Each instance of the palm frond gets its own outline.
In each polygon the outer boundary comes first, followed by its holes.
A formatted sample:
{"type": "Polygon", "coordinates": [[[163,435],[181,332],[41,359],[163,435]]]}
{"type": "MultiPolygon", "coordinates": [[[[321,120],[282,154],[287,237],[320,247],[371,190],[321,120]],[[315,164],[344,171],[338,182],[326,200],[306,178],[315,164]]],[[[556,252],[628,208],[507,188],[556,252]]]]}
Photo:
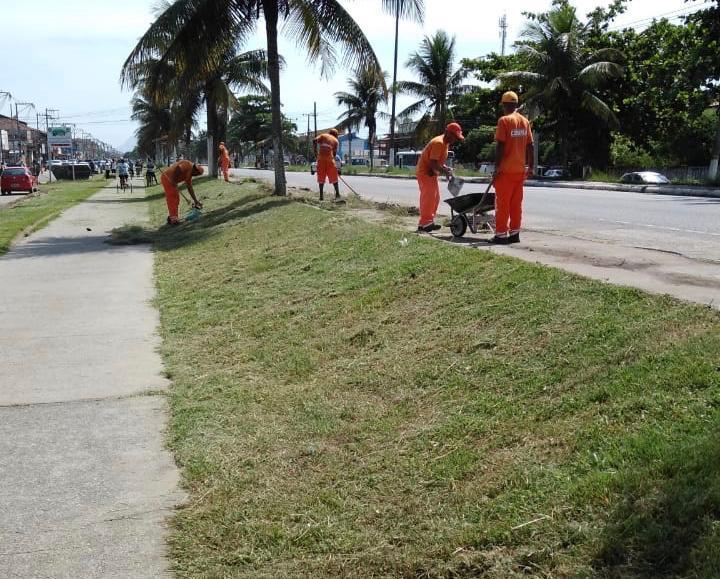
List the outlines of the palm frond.
{"type": "Polygon", "coordinates": [[[602,61],[593,63],[583,68],[578,74],[577,78],[587,86],[594,87],[612,78],[620,78],[623,74],[623,67],[613,62],[602,61]]]}
{"type": "Polygon", "coordinates": [[[420,23],[424,22],[424,0],[382,0],[381,4],[383,11],[393,16],[399,15],[400,19],[409,20],[420,23]]]}

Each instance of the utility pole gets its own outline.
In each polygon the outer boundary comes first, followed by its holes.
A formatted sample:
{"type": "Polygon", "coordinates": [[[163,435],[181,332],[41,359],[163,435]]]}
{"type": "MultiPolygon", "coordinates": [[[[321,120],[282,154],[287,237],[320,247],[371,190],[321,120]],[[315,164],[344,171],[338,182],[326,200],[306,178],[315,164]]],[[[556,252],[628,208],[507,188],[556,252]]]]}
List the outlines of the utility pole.
{"type": "MultiPolygon", "coordinates": [[[[8,92],[4,91],[0,91],[0,97],[2,97],[2,104],[4,107],[4,101],[12,98],[12,95],[8,92]]],[[[2,133],[0,133],[0,163],[4,162],[3,154],[4,156],[2,137],[2,133]]],[[[2,106],[0,106],[1,111],[2,106]]]]}
{"type": "Polygon", "coordinates": [[[396,111],[396,94],[397,72],[398,47],[399,25],[399,20],[400,0],[396,0],[396,10],[394,60],[393,77],[391,114],[390,127],[390,137],[388,153],[388,167],[394,167],[395,163],[395,133],[396,111]]]}
{"type": "Polygon", "coordinates": [[[302,116],[307,116],[307,130],[306,134],[307,146],[307,162],[310,163],[311,161],[311,155],[310,132],[310,120],[314,113],[303,113],[302,116]]]}
{"type": "Polygon", "coordinates": [[[45,111],[46,128],[47,152],[48,163],[47,167],[49,175],[49,182],[52,182],[53,176],[51,163],[49,161],[53,159],[52,148],[50,144],[49,133],[50,119],[52,118],[51,113],[59,113],[59,110],[55,109],[50,109],[46,108],[45,111]]]}
{"type": "Polygon", "coordinates": [[[314,137],[317,138],[317,104],[318,103],[314,102],[313,117],[314,115],[314,137]]]}
{"type": "Polygon", "coordinates": [[[507,29],[508,27],[506,14],[503,14],[499,21],[500,32],[501,42],[501,56],[505,56],[505,52],[507,33],[507,29]]]}
{"type": "Polygon", "coordinates": [[[23,151],[20,138],[19,115],[19,106],[28,107],[32,107],[33,110],[35,110],[35,105],[30,102],[19,102],[15,101],[16,121],[16,133],[18,150],[20,154],[21,162],[23,155],[23,151]]]}

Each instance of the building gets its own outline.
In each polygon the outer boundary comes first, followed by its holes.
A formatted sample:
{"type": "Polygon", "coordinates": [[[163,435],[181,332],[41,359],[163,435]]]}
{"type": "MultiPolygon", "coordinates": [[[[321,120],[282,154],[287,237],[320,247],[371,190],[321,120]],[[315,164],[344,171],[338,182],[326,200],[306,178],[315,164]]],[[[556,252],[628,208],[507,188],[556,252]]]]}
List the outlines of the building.
{"type": "Polygon", "coordinates": [[[47,139],[46,132],[30,127],[27,123],[12,117],[0,115],[0,151],[1,159],[6,165],[23,163],[28,166],[41,161],[46,155],[46,147],[47,139]]]}
{"type": "MultiPolygon", "coordinates": [[[[367,139],[359,137],[357,133],[341,133],[338,138],[339,142],[339,148],[338,153],[344,162],[348,162],[351,157],[369,157],[369,145],[367,139]]],[[[315,136],[315,131],[308,133],[302,133],[298,134],[298,139],[299,151],[304,152],[306,157],[313,158],[313,152],[312,141],[315,136]]],[[[327,133],[332,127],[318,129],[317,134],[327,133]]]]}
{"type": "MultiPolygon", "coordinates": [[[[400,123],[394,137],[394,147],[396,152],[403,151],[413,150],[416,144],[416,131],[417,121],[405,121],[400,123]]],[[[377,141],[377,151],[379,157],[385,159],[389,162],[390,135],[386,134],[377,141]]],[[[394,165],[398,165],[398,159],[396,159],[394,165]]]]}

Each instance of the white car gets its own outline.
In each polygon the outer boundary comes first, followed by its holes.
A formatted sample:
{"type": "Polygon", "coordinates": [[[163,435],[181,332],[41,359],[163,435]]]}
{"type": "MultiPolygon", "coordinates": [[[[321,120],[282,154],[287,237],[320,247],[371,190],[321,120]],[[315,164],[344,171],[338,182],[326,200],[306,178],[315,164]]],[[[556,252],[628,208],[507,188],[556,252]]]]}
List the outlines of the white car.
{"type": "MultiPolygon", "coordinates": [[[[311,175],[314,175],[317,171],[317,161],[313,161],[310,165],[310,169],[311,175]]],[[[335,164],[338,171],[339,173],[341,170],[343,162],[336,158],[335,160],[335,164]]]]}
{"type": "Polygon", "coordinates": [[[623,174],[619,181],[623,183],[642,184],[654,184],[656,185],[669,184],[670,182],[668,178],[660,173],[648,171],[642,171],[640,172],[634,172],[623,174]]]}

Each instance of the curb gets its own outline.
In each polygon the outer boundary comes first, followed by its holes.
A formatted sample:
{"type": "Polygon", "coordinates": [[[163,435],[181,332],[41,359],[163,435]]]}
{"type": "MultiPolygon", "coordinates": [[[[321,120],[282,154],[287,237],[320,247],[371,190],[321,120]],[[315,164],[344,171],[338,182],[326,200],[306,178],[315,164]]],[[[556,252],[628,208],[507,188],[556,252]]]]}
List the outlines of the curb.
{"type": "MultiPolygon", "coordinates": [[[[576,189],[596,190],[639,193],[660,195],[689,196],[715,198],[720,198],[720,189],[700,186],[676,186],[628,185],[611,183],[595,182],[544,181],[540,180],[527,180],[524,185],[528,187],[546,187],[576,189]]],[[[368,173],[357,173],[350,175],[343,175],[343,177],[369,177],[389,179],[415,179],[414,175],[383,175],[368,173]]],[[[461,177],[467,183],[489,183],[489,178],[471,177],[461,177]]],[[[255,169],[253,166],[243,169],[255,169]]]]}

